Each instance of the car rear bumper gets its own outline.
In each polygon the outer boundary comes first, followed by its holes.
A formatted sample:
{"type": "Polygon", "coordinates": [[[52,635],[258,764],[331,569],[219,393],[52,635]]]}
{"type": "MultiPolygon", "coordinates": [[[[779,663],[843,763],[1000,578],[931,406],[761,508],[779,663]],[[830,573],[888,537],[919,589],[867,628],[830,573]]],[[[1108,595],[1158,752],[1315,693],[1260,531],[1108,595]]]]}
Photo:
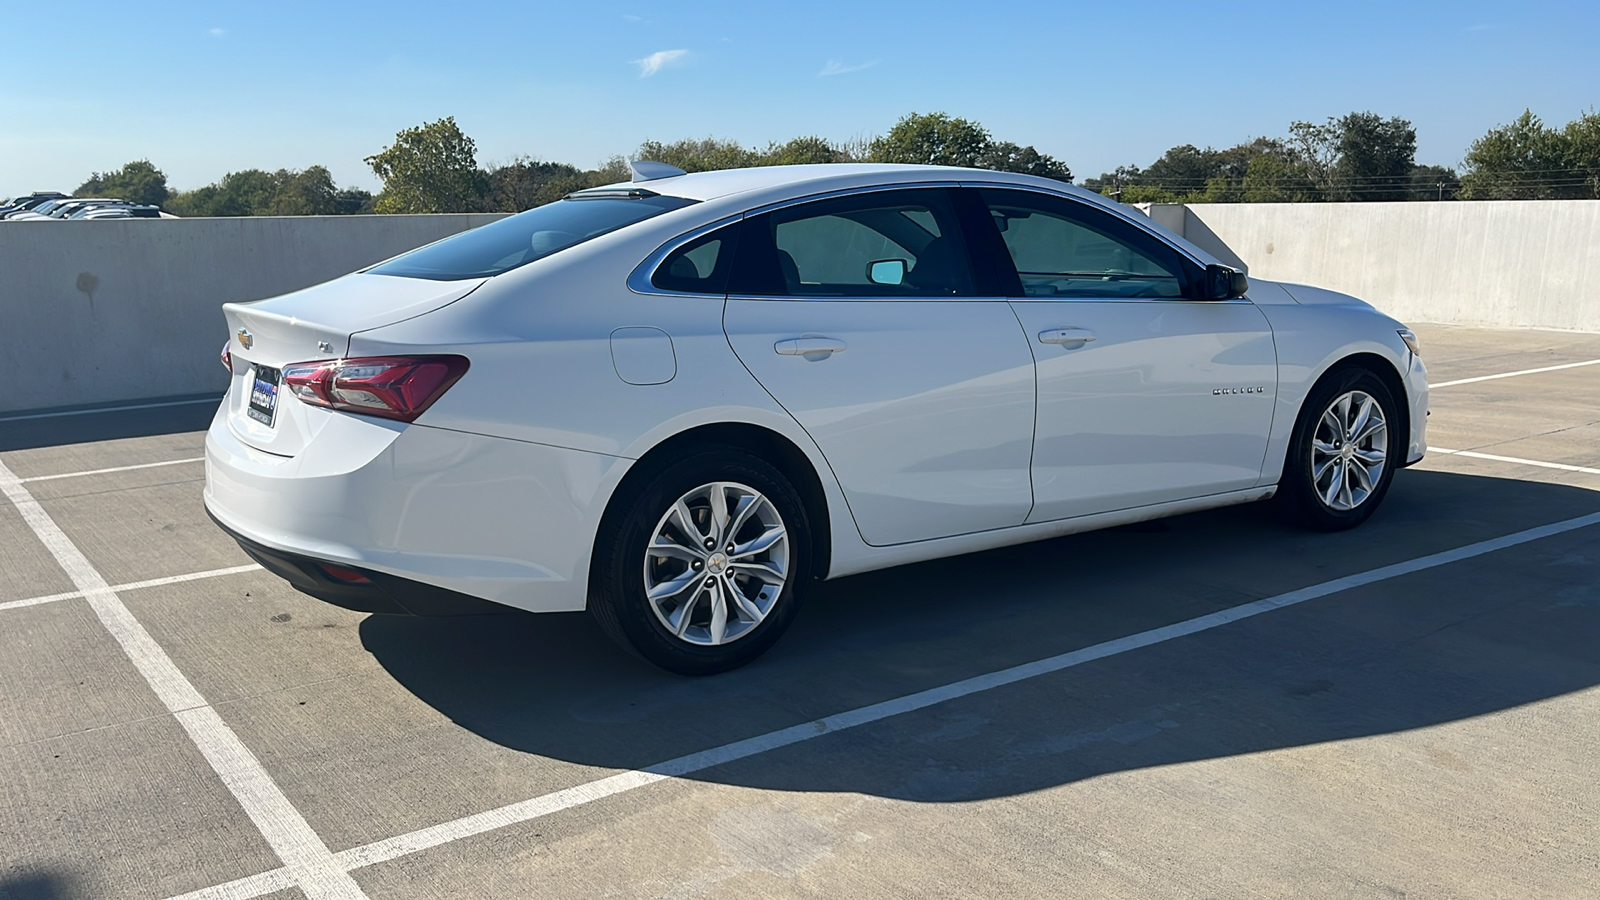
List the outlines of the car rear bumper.
{"type": "Polygon", "coordinates": [[[516,611],[511,607],[435,586],[376,571],[339,567],[344,573],[328,568],[329,562],[282,551],[255,542],[229,528],[213,515],[212,521],[238,543],[243,551],[266,570],[290,583],[296,590],[336,606],[359,612],[422,616],[443,616],[508,614],[516,611]],[[350,578],[353,573],[361,580],[350,578]]]}
{"type": "Polygon", "coordinates": [[[538,612],[581,610],[586,606],[589,558],[604,502],[629,461],[620,458],[517,441],[338,414],[294,457],[274,456],[243,444],[229,427],[223,411],[207,435],[205,504],[208,514],[264,566],[312,596],[355,609],[420,614],[459,614],[457,596],[538,612]],[[358,571],[372,584],[342,582],[322,568],[325,563],[358,571]]]}

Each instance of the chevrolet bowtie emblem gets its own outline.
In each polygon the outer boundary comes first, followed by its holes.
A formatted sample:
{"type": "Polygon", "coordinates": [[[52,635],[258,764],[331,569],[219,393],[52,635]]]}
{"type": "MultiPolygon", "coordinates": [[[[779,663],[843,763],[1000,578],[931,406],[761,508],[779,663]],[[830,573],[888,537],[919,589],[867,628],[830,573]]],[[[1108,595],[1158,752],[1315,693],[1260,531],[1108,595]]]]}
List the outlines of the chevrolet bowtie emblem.
{"type": "Polygon", "coordinates": [[[237,333],[238,342],[242,348],[247,350],[252,348],[253,342],[253,335],[248,330],[241,328],[237,333]]]}

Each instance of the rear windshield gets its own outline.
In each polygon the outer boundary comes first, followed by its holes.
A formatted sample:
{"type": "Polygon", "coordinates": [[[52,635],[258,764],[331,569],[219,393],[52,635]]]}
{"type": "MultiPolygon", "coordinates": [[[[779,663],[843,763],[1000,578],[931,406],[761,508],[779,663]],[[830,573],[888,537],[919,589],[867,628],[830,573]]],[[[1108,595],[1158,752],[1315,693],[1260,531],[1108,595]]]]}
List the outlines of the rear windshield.
{"type": "Polygon", "coordinates": [[[370,273],[446,281],[495,276],[622,227],[698,202],[689,199],[654,195],[569,198],[553,202],[431,244],[369,269],[370,273]]]}

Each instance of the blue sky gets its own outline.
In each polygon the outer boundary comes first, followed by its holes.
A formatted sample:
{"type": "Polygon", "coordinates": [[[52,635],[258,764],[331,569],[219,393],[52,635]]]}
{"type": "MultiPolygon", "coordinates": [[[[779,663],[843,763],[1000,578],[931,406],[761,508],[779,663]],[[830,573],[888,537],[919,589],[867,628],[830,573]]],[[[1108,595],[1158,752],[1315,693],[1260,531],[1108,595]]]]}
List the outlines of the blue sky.
{"type": "Polygon", "coordinates": [[[329,166],[340,185],[379,186],[361,159],[385,147],[399,129],[451,114],[477,142],[480,163],[503,162],[522,154],[589,167],[646,139],[718,136],[754,145],[807,133],[841,140],[880,133],[907,111],[941,111],[978,120],[1000,138],[1033,145],[1066,161],[1081,180],[1124,163],[1147,164],[1175,143],[1226,146],[1263,134],[1282,135],[1290,122],[1365,110],[1412,119],[1419,132],[1419,162],[1456,164],[1472,139],[1528,108],[1557,125],[1600,102],[1600,4],[1590,0],[1503,2],[1122,2],[836,2],[564,3],[413,0],[244,3],[0,0],[0,29],[10,47],[0,93],[0,195],[43,189],[71,190],[90,173],[148,156],[177,188],[196,188],[233,169],[329,166]]]}

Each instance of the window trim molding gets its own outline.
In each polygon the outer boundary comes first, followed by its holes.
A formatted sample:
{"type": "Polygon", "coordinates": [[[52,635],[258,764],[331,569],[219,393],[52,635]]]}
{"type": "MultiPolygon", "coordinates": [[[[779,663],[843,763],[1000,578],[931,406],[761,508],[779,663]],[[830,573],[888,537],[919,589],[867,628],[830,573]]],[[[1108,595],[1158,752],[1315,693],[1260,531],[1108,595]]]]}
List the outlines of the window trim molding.
{"type": "Polygon", "coordinates": [[[626,286],[635,294],[650,296],[707,298],[722,299],[726,294],[674,291],[657,287],[653,282],[655,273],[665,259],[682,246],[721,228],[738,223],[746,217],[746,213],[739,213],[702,225],[676,236],[660,246],[635,267],[626,279],[626,286]]]}

